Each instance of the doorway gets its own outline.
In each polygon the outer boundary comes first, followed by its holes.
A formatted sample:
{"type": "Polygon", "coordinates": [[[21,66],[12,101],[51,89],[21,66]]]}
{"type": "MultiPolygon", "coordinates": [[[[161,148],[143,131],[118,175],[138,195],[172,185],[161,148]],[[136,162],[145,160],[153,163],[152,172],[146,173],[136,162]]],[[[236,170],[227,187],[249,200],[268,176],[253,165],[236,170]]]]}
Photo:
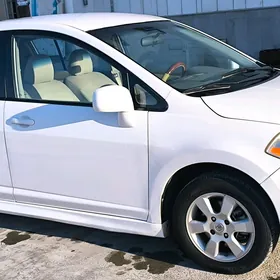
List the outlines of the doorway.
{"type": "Polygon", "coordinates": [[[21,18],[25,17],[29,17],[31,16],[30,9],[30,1],[28,0],[6,0],[8,14],[8,18],[11,19],[21,18]]]}

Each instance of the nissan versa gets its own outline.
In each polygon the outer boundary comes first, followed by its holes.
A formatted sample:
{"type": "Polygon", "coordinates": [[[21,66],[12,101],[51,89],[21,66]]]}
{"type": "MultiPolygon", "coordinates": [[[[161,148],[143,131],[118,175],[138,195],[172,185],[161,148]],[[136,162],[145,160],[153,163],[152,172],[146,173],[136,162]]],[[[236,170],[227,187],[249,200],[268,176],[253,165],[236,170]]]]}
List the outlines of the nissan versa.
{"type": "Polygon", "coordinates": [[[142,15],[109,13],[46,16],[5,21],[0,23],[1,52],[0,57],[0,212],[39,218],[113,231],[160,237],[171,234],[185,253],[201,266],[217,272],[232,274],[245,273],[259,266],[274,248],[278,240],[279,230],[280,198],[280,71],[256,60],[226,44],[193,28],[169,19],[142,15]]]}

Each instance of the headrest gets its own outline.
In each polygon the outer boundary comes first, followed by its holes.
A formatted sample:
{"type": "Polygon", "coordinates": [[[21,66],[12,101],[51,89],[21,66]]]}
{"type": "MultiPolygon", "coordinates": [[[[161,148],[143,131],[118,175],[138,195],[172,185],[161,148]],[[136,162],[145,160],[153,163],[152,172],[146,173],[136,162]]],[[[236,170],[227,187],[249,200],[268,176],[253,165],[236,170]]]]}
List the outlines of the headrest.
{"type": "Polygon", "coordinates": [[[71,75],[76,76],[84,74],[91,73],[93,70],[93,63],[90,54],[86,51],[82,49],[79,49],[72,52],[69,59],[69,68],[68,70],[71,75]]]}
{"type": "Polygon", "coordinates": [[[24,73],[24,82],[30,84],[38,84],[43,83],[50,82],[54,80],[54,67],[51,58],[47,56],[43,55],[35,55],[37,56],[30,57],[27,63],[24,73]]]}

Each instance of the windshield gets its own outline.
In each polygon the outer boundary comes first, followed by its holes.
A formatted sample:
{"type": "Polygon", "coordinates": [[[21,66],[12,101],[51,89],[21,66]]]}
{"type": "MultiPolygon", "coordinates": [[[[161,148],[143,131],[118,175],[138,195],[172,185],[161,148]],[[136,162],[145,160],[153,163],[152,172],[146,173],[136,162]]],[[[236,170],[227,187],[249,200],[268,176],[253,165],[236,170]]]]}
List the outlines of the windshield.
{"type": "MultiPolygon", "coordinates": [[[[203,86],[219,82],[228,83],[232,82],[239,87],[245,87],[249,83],[239,83],[255,75],[255,71],[262,69],[262,65],[224,44],[201,33],[183,25],[170,21],[155,21],[107,28],[91,31],[90,34],[102,40],[123,53],[165,82],[174,88],[182,92],[186,92],[191,89],[198,89],[203,86]]],[[[273,74],[263,71],[256,76],[260,79],[249,79],[250,84],[269,77],[273,74]]],[[[232,86],[222,88],[226,91],[232,86]]]]}

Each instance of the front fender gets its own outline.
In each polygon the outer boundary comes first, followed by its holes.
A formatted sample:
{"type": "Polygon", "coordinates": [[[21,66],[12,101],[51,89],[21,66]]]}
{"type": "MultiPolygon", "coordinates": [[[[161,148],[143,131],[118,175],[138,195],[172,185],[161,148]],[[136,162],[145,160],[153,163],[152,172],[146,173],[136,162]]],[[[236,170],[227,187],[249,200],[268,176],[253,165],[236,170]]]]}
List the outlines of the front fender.
{"type": "Polygon", "coordinates": [[[173,159],[162,167],[158,172],[150,172],[151,176],[150,175],[149,202],[150,208],[148,221],[152,223],[161,223],[161,203],[162,197],[168,182],[172,177],[176,173],[183,168],[196,164],[203,163],[212,163],[219,164],[231,167],[241,171],[245,173],[256,181],[260,184],[264,182],[270,175],[278,169],[277,167],[265,169],[260,166],[254,162],[245,157],[230,153],[229,152],[208,150],[209,151],[203,151],[203,153],[190,155],[182,155],[173,159]]]}
{"type": "Polygon", "coordinates": [[[280,126],[271,124],[228,119],[218,116],[213,112],[199,100],[185,97],[179,97],[180,103],[174,101],[175,98],[171,98],[168,111],[160,114],[156,113],[149,113],[149,212],[148,221],[152,223],[161,223],[161,200],[166,186],[171,177],[178,171],[183,168],[194,164],[203,163],[211,163],[222,164],[236,169],[245,173],[260,184],[265,181],[268,177],[280,167],[280,160],[265,153],[265,148],[274,136],[280,132],[280,126]]]}

